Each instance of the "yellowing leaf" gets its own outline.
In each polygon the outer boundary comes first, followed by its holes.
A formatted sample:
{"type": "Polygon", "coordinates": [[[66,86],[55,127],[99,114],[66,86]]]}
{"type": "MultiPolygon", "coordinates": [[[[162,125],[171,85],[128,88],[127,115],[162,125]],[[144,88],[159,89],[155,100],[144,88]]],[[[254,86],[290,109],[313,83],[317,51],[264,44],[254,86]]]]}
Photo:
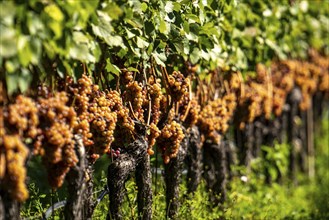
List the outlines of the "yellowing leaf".
{"type": "Polygon", "coordinates": [[[160,22],[159,29],[160,33],[165,33],[167,28],[166,25],[165,21],[164,20],[160,20],[160,22]]]}
{"type": "Polygon", "coordinates": [[[51,18],[56,21],[60,22],[64,20],[64,16],[62,12],[55,4],[51,4],[51,5],[46,6],[44,10],[50,18],[51,18]]]}

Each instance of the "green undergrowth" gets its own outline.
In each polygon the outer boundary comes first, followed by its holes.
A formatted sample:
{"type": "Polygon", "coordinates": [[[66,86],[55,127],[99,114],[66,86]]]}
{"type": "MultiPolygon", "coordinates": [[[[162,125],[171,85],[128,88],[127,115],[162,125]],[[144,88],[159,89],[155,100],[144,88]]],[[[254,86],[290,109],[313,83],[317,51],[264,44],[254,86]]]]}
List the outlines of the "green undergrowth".
{"type": "MultiPolygon", "coordinates": [[[[221,207],[214,207],[209,200],[208,192],[203,181],[194,195],[187,195],[186,191],[185,182],[181,186],[181,206],[178,219],[198,220],[199,219],[329,219],[329,175],[328,171],[329,165],[329,122],[325,119],[322,124],[322,129],[315,135],[316,161],[316,176],[312,179],[308,178],[306,174],[299,174],[298,178],[298,184],[293,184],[289,179],[287,173],[287,160],[289,145],[277,145],[271,149],[264,146],[263,148],[267,153],[267,160],[266,164],[262,159],[253,160],[252,164],[252,168],[248,175],[244,169],[237,167],[235,169],[237,175],[229,182],[227,196],[227,202],[221,207]],[[272,178],[272,184],[265,184],[264,167],[268,168],[272,178]],[[278,184],[275,180],[278,175],[277,169],[273,169],[275,164],[283,174],[282,184],[278,184]]],[[[44,180],[41,184],[38,177],[43,175],[45,171],[38,169],[30,169],[30,172],[35,174],[31,176],[29,187],[31,196],[22,209],[22,216],[32,218],[39,219],[50,204],[65,199],[65,186],[61,189],[52,193],[44,185],[44,180]]],[[[166,219],[164,178],[160,175],[157,176],[157,184],[153,184],[153,219],[159,220],[166,219]]],[[[133,180],[126,183],[127,196],[124,201],[122,211],[124,219],[137,219],[137,188],[133,180]]],[[[97,207],[93,215],[93,219],[106,219],[108,200],[107,195],[97,207]]],[[[95,199],[106,183],[106,178],[105,171],[95,173],[95,199]]],[[[103,163],[99,163],[96,170],[106,170],[107,165],[103,163]]],[[[54,219],[63,219],[61,211],[56,211],[54,219]]],[[[38,160],[29,166],[37,166],[38,160]]]]}

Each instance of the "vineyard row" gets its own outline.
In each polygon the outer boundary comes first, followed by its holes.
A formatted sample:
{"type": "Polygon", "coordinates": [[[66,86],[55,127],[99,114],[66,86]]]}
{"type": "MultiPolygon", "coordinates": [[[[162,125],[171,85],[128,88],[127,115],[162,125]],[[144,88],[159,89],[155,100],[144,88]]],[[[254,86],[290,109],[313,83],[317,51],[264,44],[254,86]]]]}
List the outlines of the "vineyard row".
{"type": "MultiPolygon", "coordinates": [[[[232,148],[227,140],[230,132],[234,134],[234,142],[237,148],[240,163],[249,167],[252,158],[260,156],[260,148],[262,144],[273,145],[275,140],[295,143],[303,123],[299,123],[296,116],[303,118],[310,108],[314,110],[314,118],[320,117],[324,104],[329,99],[329,59],[310,49],[308,60],[295,60],[273,61],[269,68],[259,63],[256,67],[256,75],[244,77],[241,73],[215,69],[205,79],[196,74],[196,66],[187,63],[185,69],[180,71],[168,68],[154,66],[146,71],[130,71],[121,68],[122,75],[116,77],[115,89],[106,89],[110,86],[97,84],[103,79],[93,78],[84,74],[76,82],[70,77],[59,78],[51,87],[40,83],[36,89],[29,89],[25,95],[7,96],[5,85],[0,83],[0,217],[16,218],[19,214],[19,204],[28,199],[26,163],[32,157],[41,157],[43,164],[48,172],[48,182],[53,189],[59,188],[67,180],[70,194],[67,199],[65,214],[68,219],[86,219],[91,218],[94,206],[92,199],[92,166],[99,157],[105,154],[109,155],[108,184],[110,200],[108,219],[122,219],[120,209],[124,196],[124,184],[129,178],[130,174],[135,173],[138,190],[138,211],[142,219],[152,219],[152,200],[150,159],[156,147],[161,153],[165,169],[166,197],[169,218],[175,218],[179,205],[178,200],[183,162],[188,163],[188,185],[189,193],[195,191],[201,179],[202,149],[208,169],[204,171],[207,184],[220,198],[212,198],[219,204],[225,200],[225,190],[233,155],[232,148]],[[286,138],[279,134],[287,131],[286,138]]],[[[292,176],[296,175],[297,153],[292,150],[290,157],[290,168],[292,176]]],[[[312,150],[308,144],[307,154],[312,154],[312,150]]]]}

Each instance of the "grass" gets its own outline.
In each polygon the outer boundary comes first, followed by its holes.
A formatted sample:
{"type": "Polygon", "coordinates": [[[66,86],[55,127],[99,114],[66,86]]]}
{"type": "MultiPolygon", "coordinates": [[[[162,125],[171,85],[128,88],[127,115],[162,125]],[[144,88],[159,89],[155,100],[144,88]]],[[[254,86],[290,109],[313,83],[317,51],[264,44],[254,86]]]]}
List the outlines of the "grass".
{"type": "MultiPolygon", "coordinates": [[[[180,200],[182,205],[180,209],[178,219],[187,219],[191,220],[208,219],[299,219],[329,219],[329,174],[328,170],[329,166],[329,121],[323,121],[322,130],[316,134],[315,142],[316,152],[316,175],[314,179],[310,179],[303,175],[298,176],[298,180],[299,184],[296,186],[290,182],[286,175],[281,186],[275,182],[270,185],[265,184],[263,172],[264,166],[271,168],[274,162],[284,174],[287,172],[287,153],[288,145],[276,145],[273,149],[269,149],[267,163],[259,159],[253,160],[252,171],[248,176],[246,181],[240,176],[245,173],[242,167],[236,167],[236,169],[241,175],[236,177],[229,183],[228,198],[226,203],[221,207],[215,207],[209,202],[207,190],[203,181],[194,195],[187,195],[185,184],[181,184],[181,195],[180,200]]],[[[50,206],[52,197],[54,202],[64,199],[66,191],[64,187],[51,195],[50,190],[39,181],[41,175],[45,175],[45,171],[41,168],[35,173],[36,169],[32,166],[40,167],[40,161],[32,161],[30,173],[32,174],[29,186],[30,190],[30,198],[24,205],[21,216],[26,217],[39,219],[43,212],[50,206]]],[[[163,178],[159,176],[157,183],[153,185],[153,192],[158,191],[153,197],[153,219],[160,220],[165,219],[166,214],[165,205],[165,191],[163,178]]],[[[122,211],[124,219],[137,219],[137,209],[136,200],[137,192],[135,182],[132,180],[126,183],[127,195],[123,204],[122,211]]],[[[93,219],[106,219],[108,200],[106,196],[97,207],[93,215],[93,219]]],[[[106,183],[105,172],[103,171],[95,174],[95,198],[106,183]]],[[[96,165],[96,170],[105,170],[104,161],[96,165]]],[[[273,168],[270,173],[274,179],[277,174],[273,168]]],[[[57,211],[55,219],[61,219],[61,213],[57,211]]]]}

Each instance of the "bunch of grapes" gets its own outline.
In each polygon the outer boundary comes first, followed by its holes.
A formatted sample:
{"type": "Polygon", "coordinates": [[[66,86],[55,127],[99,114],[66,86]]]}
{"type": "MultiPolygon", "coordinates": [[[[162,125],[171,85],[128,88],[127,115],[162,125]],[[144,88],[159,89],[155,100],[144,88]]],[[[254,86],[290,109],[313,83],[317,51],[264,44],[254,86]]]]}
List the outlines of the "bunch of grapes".
{"type": "Polygon", "coordinates": [[[114,158],[118,158],[120,156],[121,152],[121,148],[117,148],[116,150],[112,149],[111,150],[107,152],[107,155],[114,158]]]}
{"type": "Polygon", "coordinates": [[[152,148],[156,142],[156,139],[160,136],[161,132],[155,123],[151,123],[149,127],[149,131],[146,137],[146,139],[148,142],[148,149],[147,151],[149,155],[153,155],[154,154],[154,150],[153,152],[152,148]]]}
{"type": "Polygon", "coordinates": [[[151,113],[149,131],[147,134],[146,138],[148,142],[148,149],[147,151],[149,155],[153,155],[155,153],[152,149],[156,142],[156,140],[159,136],[160,135],[160,131],[157,125],[160,119],[161,113],[161,101],[164,97],[162,92],[161,89],[160,79],[156,79],[154,76],[150,76],[148,80],[148,85],[147,89],[149,97],[149,99],[147,103],[146,104],[151,106],[151,113]]]}
{"type": "Polygon", "coordinates": [[[37,127],[39,125],[38,110],[36,105],[34,101],[30,98],[26,97],[20,94],[15,100],[14,104],[9,105],[8,109],[5,113],[5,124],[6,128],[21,135],[21,137],[28,138],[35,138],[38,132],[37,127]]]}
{"type": "Polygon", "coordinates": [[[257,73],[256,77],[248,77],[243,87],[244,91],[240,98],[238,105],[239,110],[236,115],[236,119],[238,123],[239,128],[243,129],[246,123],[250,123],[254,121],[258,116],[264,115],[268,119],[271,117],[273,104],[273,84],[272,86],[271,78],[268,73],[266,69],[263,65],[257,65],[257,73]]]}
{"type": "Polygon", "coordinates": [[[184,95],[188,94],[189,90],[190,81],[189,78],[185,78],[183,74],[178,71],[174,71],[171,75],[168,76],[168,84],[171,97],[173,100],[173,102],[179,102],[184,95]]]}
{"type": "Polygon", "coordinates": [[[22,202],[27,199],[29,194],[27,188],[25,184],[26,178],[26,171],[25,164],[29,153],[28,149],[22,141],[21,135],[16,134],[11,135],[3,135],[3,142],[0,146],[0,165],[1,163],[0,172],[1,188],[6,189],[13,199],[17,201],[22,202]]]}
{"type": "Polygon", "coordinates": [[[98,86],[94,86],[91,77],[85,76],[87,75],[82,75],[82,76],[78,81],[77,85],[70,84],[69,87],[70,97],[73,97],[73,100],[70,100],[71,104],[73,101],[74,107],[77,113],[78,121],[77,125],[74,127],[75,133],[80,134],[82,137],[84,146],[87,148],[92,145],[94,144],[92,137],[93,136],[90,130],[90,117],[88,109],[89,109],[90,96],[92,95],[93,90],[97,91],[98,90],[98,86]]]}
{"type": "Polygon", "coordinates": [[[200,129],[200,130],[205,137],[203,138],[211,140],[215,143],[219,143],[220,141],[220,136],[218,132],[220,128],[220,119],[216,113],[216,108],[218,108],[221,104],[222,100],[221,99],[217,99],[217,100],[211,102],[203,108],[201,112],[200,111],[200,116],[198,121],[198,125],[200,129]]]}
{"type": "Polygon", "coordinates": [[[151,118],[151,122],[157,125],[159,121],[161,113],[160,107],[161,103],[161,101],[164,96],[161,90],[161,88],[160,79],[155,79],[154,75],[148,78],[148,94],[150,95],[151,105],[151,111],[152,113],[151,118]]]}
{"type": "Polygon", "coordinates": [[[233,93],[227,93],[222,97],[210,102],[204,107],[200,113],[200,118],[199,116],[198,124],[202,133],[205,137],[203,138],[210,140],[214,143],[220,143],[220,134],[224,134],[227,130],[229,126],[229,123],[235,111],[236,105],[236,95],[233,93]]]}
{"type": "Polygon", "coordinates": [[[193,97],[191,101],[190,98],[188,96],[184,95],[184,96],[180,102],[179,103],[179,107],[180,119],[183,123],[183,125],[187,128],[189,128],[196,124],[198,120],[200,111],[201,109],[200,105],[199,105],[197,100],[194,98],[193,97]]]}
{"type": "Polygon", "coordinates": [[[63,183],[65,176],[71,167],[77,163],[78,159],[75,153],[74,147],[75,143],[73,135],[73,130],[77,123],[76,111],[73,108],[66,105],[69,99],[65,92],[59,92],[49,98],[39,98],[38,103],[40,122],[40,127],[42,131],[34,144],[34,152],[42,156],[43,161],[48,171],[48,178],[50,185],[54,188],[60,187],[63,183]]]}
{"type": "Polygon", "coordinates": [[[25,165],[29,152],[28,147],[23,142],[29,138],[35,138],[38,133],[38,129],[37,128],[39,124],[38,111],[36,104],[32,99],[19,94],[16,98],[14,103],[5,108],[1,106],[0,113],[0,166],[1,164],[0,173],[0,178],[3,182],[3,186],[10,194],[12,198],[20,202],[25,201],[28,197],[28,192],[25,184],[26,178],[26,170],[25,165]]]}
{"type": "MultiPolygon", "coordinates": [[[[324,56],[323,56],[316,51],[314,50],[310,50],[309,54],[310,58],[310,62],[321,69],[321,71],[320,78],[324,76],[328,76],[329,72],[329,61],[328,57],[324,56]]],[[[321,79],[320,81],[322,81],[321,79]]]]}
{"type": "MultiPolygon", "coordinates": [[[[146,137],[148,144],[148,152],[150,155],[154,153],[151,148],[156,143],[156,138],[160,135],[160,131],[157,125],[159,121],[161,113],[160,107],[163,96],[161,88],[160,80],[155,78],[152,74],[148,79],[147,84],[148,85],[144,85],[140,82],[134,81],[131,73],[125,72],[123,76],[122,82],[127,83],[123,94],[123,98],[125,103],[131,104],[131,116],[137,119],[141,123],[147,124],[148,121],[149,127],[146,137]]],[[[120,132],[121,137],[123,132],[120,132]]]]}
{"type": "Polygon", "coordinates": [[[222,114],[221,117],[223,118],[221,128],[221,132],[224,133],[226,132],[229,126],[229,123],[233,117],[237,106],[237,98],[235,93],[228,93],[223,97],[224,105],[222,105],[226,108],[225,114],[222,114]]]}
{"type": "MultiPolygon", "coordinates": [[[[302,92],[302,100],[300,104],[300,109],[305,110],[310,107],[311,98],[316,90],[325,91],[325,84],[329,84],[325,78],[328,77],[328,73],[326,69],[321,67],[315,60],[321,60],[321,58],[313,60],[312,58],[319,56],[315,53],[311,54],[311,62],[300,61],[296,60],[291,60],[276,62],[273,63],[271,68],[272,72],[272,80],[274,88],[273,95],[274,98],[273,103],[274,113],[277,115],[281,114],[282,110],[287,94],[290,92],[294,85],[298,86],[302,92]]],[[[324,65],[329,62],[324,60],[320,62],[324,65]]]]}
{"type": "Polygon", "coordinates": [[[300,88],[302,92],[302,100],[300,104],[300,108],[301,110],[305,110],[310,107],[311,101],[311,95],[316,91],[317,87],[317,78],[315,77],[313,78],[308,64],[304,62],[299,62],[298,68],[296,68],[295,73],[295,81],[296,83],[300,88]]]}
{"type": "Polygon", "coordinates": [[[102,154],[106,153],[110,148],[110,146],[114,139],[113,135],[117,120],[117,114],[110,109],[114,105],[113,100],[109,99],[104,92],[97,92],[93,94],[93,95],[90,101],[88,110],[89,112],[89,122],[91,127],[90,130],[92,134],[93,140],[93,145],[89,153],[94,157],[98,158],[102,154]]]}
{"type": "Polygon", "coordinates": [[[243,83],[241,73],[231,72],[224,74],[224,82],[225,80],[228,84],[230,91],[235,92],[241,92],[241,88],[243,83]]]}
{"type": "Polygon", "coordinates": [[[134,73],[125,69],[123,69],[122,72],[120,79],[122,84],[125,85],[126,85],[131,82],[132,82],[134,78],[133,74],[134,73]]]}
{"type": "MultiPolygon", "coordinates": [[[[82,135],[84,144],[88,153],[90,162],[93,162],[98,159],[101,155],[110,151],[110,147],[114,140],[114,133],[118,119],[118,113],[120,110],[117,105],[122,103],[120,96],[117,92],[104,92],[100,91],[98,85],[93,84],[91,77],[84,75],[78,80],[77,85],[69,85],[70,89],[76,99],[77,100],[72,100],[77,113],[78,123],[74,128],[75,132],[82,135]]],[[[128,112],[121,112],[121,115],[128,112]]],[[[123,123],[128,124],[124,120],[123,123]]]]}
{"type": "MultiPolygon", "coordinates": [[[[316,83],[316,89],[324,94],[326,98],[329,98],[329,62],[328,57],[324,56],[321,55],[321,54],[314,50],[310,50],[309,53],[310,61],[307,66],[305,67],[309,69],[310,73],[312,80],[311,80],[307,80],[306,84],[307,84],[304,89],[304,93],[303,97],[306,97],[308,92],[310,97],[316,91],[312,90],[312,84],[316,83]],[[313,80],[314,82],[310,82],[313,80]]],[[[305,108],[309,106],[309,100],[306,100],[305,103],[301,103],[301,108],[305,108]]],[[[301,84],[300,83],[300,87],[303,87],[301,84]]]]}
{"type": "Polygon", "coordinates": [[[162,154],[162,157],[165,164],[168,164],[171,158],[175,158],[176,157],[180,147],[180,145],[185,136],[181,124],[175,121],[173,121],[170,123],[165,125],[165,126],[161,131],[161,133],[159,137],[158,136],[157,144],[162,154]]]}
{"type": "Polygon", "coordinates": [[[329,63],[327,58],[323,59],[320,55],[315,53],[316,54],[311,54],[311,62],[305,62],[295,61],[297,66],[295,73],[295,80],[296,84],[301,88],[302,94],[302,101],[300,104],[300,109],[305,110],[309,108],[311,104],[311,100],[314,93],[318,90],[325,93],[325,94],[329,95],[329,84],[328,80],[329,76],[329,63]]]}
{"type": "Polygon", "coordinates": [[[256,76],[256,80],[257,84],[253,84],[256,91],[257,92],[261,95],[262,99],[261,107],[266,119],[270,118],[272,113],[273,99],[273,86],[270,75],[265,66],[259,63],[256,67],[256,71],[257,75],[256,76]]]}
{"type": "Polygon", "coordinates": [[[113,105],[111,107],[112,111],[116,113],[117,115],[117,122],[116,127],[114,131],[114,137],[113,148],[117,149],[120,148],[126,144],[132,142],[132,141],[134,137],[135,128],[135,124],[131,117],[130,118],[129,109],[125,106],[124,106],[121,98],[119,93],[116,91],[111,91],[107,93],[107,98],[112,101],[113,105]]]}
{"type": "Polygon", "coordinates": [[[131,103],[132,108],[133,112],[132,111],[133,116],[137,118],[140,122],[144,122],[144,110],[143,106],[147,99],[146,92],[146,88],[144,87],[143,86],[141,82],[135,81],[130,81],[126,86],[125,90],[123,94],[123,100],[127,103],[131,103]]]}
{"type": "Polygon", "coordinates": [[[281,115],[283,110],[284,104],[286,101],[287,96],[294,86],[295,82],[294,81],[294,73],[296,66],[297,65],[293,62],[287,61],[282,61],[278,62],[273,62],[271,66],[272,77],[273,91],[273,113],[277,116],[281,115]]]}

